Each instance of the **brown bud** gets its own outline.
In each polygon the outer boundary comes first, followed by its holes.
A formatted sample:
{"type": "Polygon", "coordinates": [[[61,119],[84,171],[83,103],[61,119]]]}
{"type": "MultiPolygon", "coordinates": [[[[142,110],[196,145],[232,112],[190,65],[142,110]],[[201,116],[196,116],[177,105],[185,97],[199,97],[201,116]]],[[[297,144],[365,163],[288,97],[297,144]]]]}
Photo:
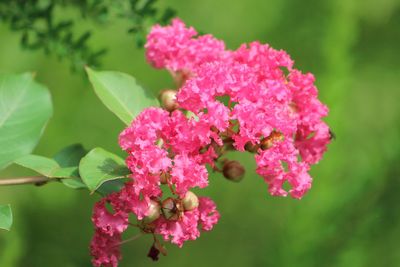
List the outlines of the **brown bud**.
{"type": "Polygon", "coordinates": [[[169,197],[162,202],[162,212],[164,216],[167,220],[177,220],[182,216],[183,208],[179,202],[178,202],[174,199],[170,197],[169,197]]]}
{"type": "Polygon", "coordinates": [[[159,203],[151,199],[149,207],[149,212],[147,216],[143,219],[143,222],[148,223],[150,223],[156,220],[160,217],[161,213],[160,207],[159,203]]]}
{"type": "Polygon", "coordinates": [[[161,172],[160,179],[160,183],[163,184],[168,184],[168,180],[170,176],[170,174],[168,173],[163,172],[162,174],[161,172]]]}
{"type": "Polygon", "coordinates": [[[238,182],[242,180],[244,176],[245,172],[245,170],[243,166],[237,161],[226,161],[224,164],[223,169],[223,173],[224,177],[231,181],[238,182]]]}
{"type": "Polygon", "coordinates": [[[262,140],[261,141],[261,149],[265,150],[271,148],[275,142],[283,141],[284,137],[282,133],[276,131],[272,131],[270,135],[262,140]]]}
{"type": "Polygon", "coordinates": [[[252,153],[256,153],[258,150],[259,149],[259,145],[255,144],[250,143],[252,142],[247,142],[245,146],[245,150],[252,153]]]}
{"type": "Polygon", "coordinates": [[[176,95],[177,91],[175,90],[170,89],[166,89],[161,91],[159,97],[161,104],[162,107],[166,110],[170,112],[171,112],[177,109],[178,108],[178,104],[176,100],[176,95]]]}
{"type": "Polygon", "coordinates": [[[185,194],[185,196],[182,200],[182,204],[185,211],[190,211],[198,207],[199,203],[198,197],[193,193],[194,192],[189,191],[185,194]]]}

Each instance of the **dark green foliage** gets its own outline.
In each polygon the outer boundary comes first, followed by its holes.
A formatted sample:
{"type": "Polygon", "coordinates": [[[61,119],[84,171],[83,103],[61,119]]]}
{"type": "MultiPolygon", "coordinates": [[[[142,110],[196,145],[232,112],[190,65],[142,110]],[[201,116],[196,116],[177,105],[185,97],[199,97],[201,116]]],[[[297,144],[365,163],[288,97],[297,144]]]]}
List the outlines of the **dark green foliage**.
{"type": "Polygon", "coordinates": [[[71,62],[71,66],[73,70],[81,70],[84,65],[99,66],[101,56],[107,52],[107,48],[95,49],[88,44],[93,31],[89,29],[82,33],[76,34],[76,20],[80,18],[102,24],[109,24],[118,19],[123,19],[129,21],[128,33],[133,35],[136,40],[137,46],[143,46],[146,34],[150,26],[156,23],[166,24],[175,13],[172,9],[167,8],[163,12],[159,12],[155,6],[156,0],[52,0],[4,0],[0,2],[0,22],[9,24],[11,30],[21,34],[21,47],[28,50],[42,50],[47,54],[56,55],[60,60],[66,58],[71,62]],[[73,13],[76,17],[55,15],[56,12],[63,12],[71,10],[78,11],[73,13]]]}

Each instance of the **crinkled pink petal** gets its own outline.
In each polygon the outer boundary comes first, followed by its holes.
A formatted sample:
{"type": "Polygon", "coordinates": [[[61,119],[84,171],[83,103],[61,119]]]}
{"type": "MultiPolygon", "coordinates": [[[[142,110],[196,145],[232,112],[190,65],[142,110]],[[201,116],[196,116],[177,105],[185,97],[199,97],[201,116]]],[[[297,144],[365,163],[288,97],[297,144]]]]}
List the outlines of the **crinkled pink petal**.
{"type": "Polygon", "coordinates": [[[296,136],[295,144],[299,151],[303,161],[311,164],[317,164],[327,150],[327,146],[331,139],[330,129],[324,122],[320,122],[320,123],[312,125],[299,125],[298,130],[296,136]]]}
{"type": "Polygon", "coordinates": [[[147,37],[147,43],[145,44],[147,60],[156,68],[165,68],[173,72],[182,71],[189,71],[194,72],[198,66],[205,62],[208,62],[219,59],[224,57],[225,53],[225,47],[224,42],[216,39],[211,35],[206,35],[196,38],[197,33],[192,27],[186,28],[184,23],[178,19],[173,19],[171,26],[162,27],[158,25],[154,26],[147,37]]]}
{"type": "Polygon", "coordinates": [[[311,188],[311,185],[312,179],[308,172],[309,168],[309,167],[306,163],[302,162],[303,163],[298,163],[292,164],[289,166],[290,172],[288,175],[288,181],[292,188],[289,192],[293,198],[297,198],[298,199],[302,198],[305,193],[311,188]]]}
{"type": "Polygon", "coordinates": [[[174,165],[171,172],[172,177],[171,178],[172,183],[176,186],[176,191],[179,195],[183,196],[188,190],[194,187],[198,187],[203,188],[208,185],[208,174],[207,170],[204,165],[201,165],[197,163],[191,158],[184,154],[180,155],[176,155],[174,159],[174,165]]]}
{"type": "Polygon", "coordinates": [[[132,150],[126,160],[127,165],[134,175],[139,174],[151,173],[156,174],[163,171],[167,170],[171,165],[171,161],[169,157],[167,151],[155,145],[145,147],[147,148],[142,150],[138,149],[132,150]]]}
{"type": "Polygon", "coordinates": [[[114,214],[110,213],[106,208],[106,200],[104,199],[95,204],[92,220],[95,226],[102,231],[102,232],[111,236],[122,233],[128,226],[128,213],[121,211],[114,212],[114,214]]]}
{"type": "Polygon", "coordinates": [[[91,242],[90,249],[92,257],[92,262],[94,266],[99,267],[118,267],[118,262],[121,258],[120,250],[119,245],[121,241],[121,237],[120,234],[115,234],[112,236],[107,235],[101,231],[96,231],[93,238],[91,242]]]}
{"type": "Polygon", "coordinates": [[[193,155],[197,155],[201,149],[206,145],[211,143],[211,125],[207,121],[203,120],[196,120],[196,118],[188,118],[180,111],[174,111],[171,115],[169,123],[168,130],[164,130],[164,139],[167,141],[168,147],[172,149],[175,154],[181,154],[183,153],[193,155]]]}
{"type": "Polygon", "coordinates": [[[263,177],[265,181],[269,186],[269,191],[271,195],[276,196],[286,196],[287,193],[282,187],[287,178],[287,174],[282,164],[284,162],[290,165],[297,163],[297,156],[298,152],[291,142],[287,139],[284,141],[276,142],[272,147],[266,150],[262,150],[259,154],[255,156],[257,164],[257,173],[263,177]]]}
{"type": "Polygon", "coordinates": [[[200,153],[197,157],[196,155],[196,162],[197,162],[202,165],[209,164],[212,166],[215,166],[215,160],[218,156],[212,146],[210,146],[204,153],[200,153]]]}
{"type": "Polygon", "coordinates": [[[111,202],[113,206],[116,211],[124,211],[130,213],[134,213],[137,217],[140,220],[147,216],[149,211],[151,197],[155,197],[160,196],[161,192],[159,188],[154,192],[144,191],[135,184],[135,182],[131,182],[126,184],[119,192],[112,194],[111,202]]]}
{"type": "Polygon", "coordinates": [[[184,242],[188,240],[193,240],[197,239],[200,235],[198,228],[199,215],[199,211],[196,209],[192,211],[186,211],[180,219],[176,221],[171,220],[167,220],[162,217],[155,222],[156,226],[156,233],[161,234],[165,240],[182,247],[184,242]]]}
{"type": "Polygon", "coordinates": [[[133,120],[132,124],[121,133],[119,137],[119,143],[122,149],[127,151],[145,149],[146,147],[154,145],[157,141],[159,137],[159,134],[163,129],[168,121],[169,113],[161,108],[152,108],[154,107],[145,109],[133,120]]]}
{"type": "Polygon", "coordinates": [[[199,208],[198,206],[199,214],[199,223],[201,226],[202,230],[206,231],[210,231],[213,227],[218,221],[220,217],[220,213],[216,210],[216,206],[214,202],[209,198],[205,197],[199,197],[199,208]]]}

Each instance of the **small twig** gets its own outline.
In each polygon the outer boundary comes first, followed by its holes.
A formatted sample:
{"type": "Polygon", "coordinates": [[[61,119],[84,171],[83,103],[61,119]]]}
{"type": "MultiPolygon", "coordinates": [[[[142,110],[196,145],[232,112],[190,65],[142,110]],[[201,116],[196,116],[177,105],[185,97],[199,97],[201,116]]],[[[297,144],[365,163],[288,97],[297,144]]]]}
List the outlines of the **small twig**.
{"type": "Polygon", "coordinates": [[[214,172],[218,172],[222,173],[223,171],[223,170],[219,168],[215,165],[213,167],[212,165],[212,169],[214,172]]]}
{"type": "Polygon", "coordinates": [[[176,193],[169,179],[167,177],[167,183],[170,190],[173,195],[177,194],[176,193]]]}
{"type": "Polygon", "coordinates": [[[154,239],[153,245],[155,245],[158,250],[165,256],[167,256],[167,250],[165,248],[160,242],[154,233],[153,234],[153,241],[154,239]]]}
{"type": "MultiPolygon", "coordinates": [[[[0,179],[0,186],[14,185],[33,184],[37,186],[39,186],[44,184],[48,182],[52,179],[45,177],[17,177],[19,178],[14,178],[0,179]]],[[[58,180],[56,179],[54,179],[54,180],[58,180]]]]}
{"type": "Polygon", "coordinates": [[[115,245],[117,246],[133,241],[139,238],[144,234],[142,233],[140,233],[128,239],[122,241],[115,245]]]}

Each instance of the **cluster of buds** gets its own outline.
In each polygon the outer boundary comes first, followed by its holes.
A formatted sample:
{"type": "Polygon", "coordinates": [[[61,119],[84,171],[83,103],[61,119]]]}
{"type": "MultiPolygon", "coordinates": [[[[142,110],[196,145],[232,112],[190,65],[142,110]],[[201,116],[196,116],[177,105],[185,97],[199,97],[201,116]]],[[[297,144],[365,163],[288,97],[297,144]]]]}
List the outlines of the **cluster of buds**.
{"type": "Polygon", "coordinates": [[[166,220],[170,220],[174,221],[178,220],[183,217],[185,211],[191,211],[199,207],[199,200],[197,196],[192,192],[188,191],[183,198],[177,198],[169,197],[162,201],[152,200],[150,201],[148,211],[148,216],[144,217],[142,221],[144,225],[148,225],[160,218],[162,215],[166,220]]]}
{"type": "Polygon", "coordinates": [[[289,194],[294,198],[300,198],[311,188],[310,166],[320,160],[330,140],[330,129],[322,120],[329,110],[318,99],[318,94],[312,74],[303,74],[293,67],[293,62],[286,52],[255,42],[233,51],[225,49],[224,43],[210,35],[197,36],[197,32],[192,27],[187,27],[178,19],[174,19],[171,25],[164,27],[157,25],[152,28],[145,45],[147,60],[156,68],[165,68],[171,73],[178,86],[177,90],[162,90],[159,96],[162,108],[147,108],[120,134],[119,141],[121,148],[127,152],[126,163],[131,172],[131,179],[120,192],[113,193],[96,204],[93,216],[96,232],[91,245],[94,266],[116,266],[120,257],[119,246],[122,232],[130,225],[138,226],[142,232],[153,235],[154,241],[149,253],[150,258],[157,259],[159,252],[165,251],[157,236],[181,247],[185,241],[197,239],[202,231],[210,231],[217,222],[220,216],[213,201],[206,197],[197,196],[191,189],[208,187],[207,164],[215,171],[221,172],[226,179],[237,182],[244,178],[245,168],[237,161],[227,159],[225,153],[230,150],[247,151],[255,154],[258,174],[263,177],[268,186],[269,193],[274,196],[285,196],[289,194]],[[136,215],[138,222],[134,224],[128,221],[131,213],[136,215]],[[292,188],[288,192],[282,187],[286,181],[292,188]],[[106,210],[106,202],[112,206],[112,211],[106,210]]]}

